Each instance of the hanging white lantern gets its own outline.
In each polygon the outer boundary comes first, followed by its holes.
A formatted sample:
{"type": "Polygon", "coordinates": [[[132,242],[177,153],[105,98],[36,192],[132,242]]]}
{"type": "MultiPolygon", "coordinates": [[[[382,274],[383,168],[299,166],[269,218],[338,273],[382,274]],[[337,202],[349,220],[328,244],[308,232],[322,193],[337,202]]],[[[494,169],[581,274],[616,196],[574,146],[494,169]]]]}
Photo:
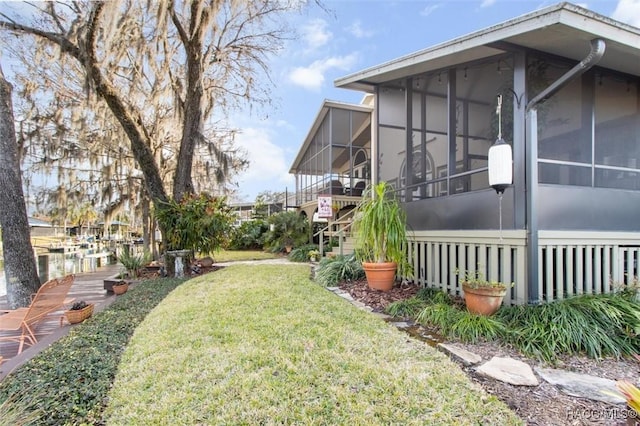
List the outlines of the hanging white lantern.
{"type": "Polygon", "coordinates": [[[488,157],[488,166],[489,184],[499,194],[503,193],[506,188],[513,183],[513,166],[512,149],[510,145],[500,138],[489,148],[488,157]]]}

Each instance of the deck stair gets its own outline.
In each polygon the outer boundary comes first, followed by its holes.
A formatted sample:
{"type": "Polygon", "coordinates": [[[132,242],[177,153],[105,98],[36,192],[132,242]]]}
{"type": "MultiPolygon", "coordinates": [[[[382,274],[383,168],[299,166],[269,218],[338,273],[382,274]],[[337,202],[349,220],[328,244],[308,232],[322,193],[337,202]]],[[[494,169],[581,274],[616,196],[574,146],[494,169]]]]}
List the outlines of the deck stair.
{"type": "MultiPolygon", "coordinates": [[[[351,233],[351,227],[353,220],[354,209],[338,219],[329,222],[328,226],[319,231],[316,235],[320,235],[320,241],[324,241],[333,238],[337,239],[339,244],[331,249],[332,250],[325,254],[329,256],[344,255],[348,255],[353,253],[355,248],[355,239],[351,233]]],[[[324,256],[323,252],[320,256],[324,256]]]]}

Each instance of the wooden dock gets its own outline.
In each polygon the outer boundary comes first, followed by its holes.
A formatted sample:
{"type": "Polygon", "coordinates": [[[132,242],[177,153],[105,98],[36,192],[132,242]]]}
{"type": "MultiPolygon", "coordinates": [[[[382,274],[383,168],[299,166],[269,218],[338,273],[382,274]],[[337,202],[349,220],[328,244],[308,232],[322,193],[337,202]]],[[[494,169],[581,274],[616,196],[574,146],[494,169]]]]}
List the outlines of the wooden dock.
{"type": "MultiPolygon", "coordinates": [[[[22,353],[18,355],[18,342],[0,341],[0,356],[4,359],[0,365],[0,380],[13,368],[36,354],[58,338],[65,334],[71,326],[65,320],[60,327],[60,319],[64,312],[60,311],[60,315],[51,315],[49,319],[41,323],[36,327],[35,332],[38,343],[32,347],[26,344],[22,353]]],[[[117,265],[108,265],[99,268],[93,272],[77,274],[68,296],[73,298],[77,301],[83,300],[87,302],[96,304],[94,312],[110,302],[115,296],[107,294],[103,287],[103,280],[112,277],[122,269],[117,265]]],[[[0,296],[0,310],[8,309],[6,296],[0,296]]]]}

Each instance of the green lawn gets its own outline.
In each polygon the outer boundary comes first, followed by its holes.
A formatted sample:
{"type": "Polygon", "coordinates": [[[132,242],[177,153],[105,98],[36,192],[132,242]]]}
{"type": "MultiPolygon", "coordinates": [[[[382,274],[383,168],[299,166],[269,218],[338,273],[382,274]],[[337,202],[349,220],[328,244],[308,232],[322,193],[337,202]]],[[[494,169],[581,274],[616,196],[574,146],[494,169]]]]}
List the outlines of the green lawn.
{"type": "Polygon", "coordinates": [[[273,259],[279,257],[278,254],[271,253],[263,251],[255,250],[221,250],[215,252],[212,256],[216,262],[246,261],[247,260],[256,260],[273,259]]]}
{"type": "Polygon", "coordinates": [[[436,424],[521,424],[520,420],[502,403],[473,385],[459,368],[444,355],[423,343],[413,340],[373,315],[360,310],[310,281],[308,265],[235,265],[189,281],[172,292],[146,318],[136,330],[122,358],[106,412],[108,424],[144,425],[151,424],[311,424],[315,425],[436,424]]]}

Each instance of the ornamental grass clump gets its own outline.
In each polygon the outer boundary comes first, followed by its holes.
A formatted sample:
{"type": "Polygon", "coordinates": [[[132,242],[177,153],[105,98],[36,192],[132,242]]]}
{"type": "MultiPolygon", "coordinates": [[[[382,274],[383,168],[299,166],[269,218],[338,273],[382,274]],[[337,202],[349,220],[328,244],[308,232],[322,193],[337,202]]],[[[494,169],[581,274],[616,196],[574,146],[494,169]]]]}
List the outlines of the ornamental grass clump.
{"type": "Polygon", "coordinates": [[[339,255],[332,258],[323,258],[316,269],[315,276],[315,280],[321,285],[327,287],[335,286],[342,282],[348,282],[356,280],[363,279],[365,275],[361,262],[356,259],[354,255],[344,256],[339,255]]]}
{"type": "Polygon", "coordinates": [[[576,354],[583,353],[592,358],[601,358],[605,356],[618,357],[640,352],[640,306],[632,293],[614,293],[612,294],[574,296],[566,299],[536,306],[517,306],[504,308],[496,314],[509,330],[506,339],[527,354],[551,361],[561,354],[576,354]]]}
{"type": "Polygon", "coordinates": [[[547,361],[554,361],[558,356],[583,354],[595,359],[609,356],[618,357],[631,355],[640,351],[640,305],[637,300],[637,290],[626,289],[617,293],[594,295],[580,295],[549,303],[533,306],[520,306],[502,307],[492,318],[470,314],[445,293],[437,289],[424,288],[412,299],[392,303],[386,311],[393,316],[410,316],[423,325],[435,326],[443,336],[468,342],[476,342],[482,340],[500,340],[513,345],[526,354],[547,361]]]}

